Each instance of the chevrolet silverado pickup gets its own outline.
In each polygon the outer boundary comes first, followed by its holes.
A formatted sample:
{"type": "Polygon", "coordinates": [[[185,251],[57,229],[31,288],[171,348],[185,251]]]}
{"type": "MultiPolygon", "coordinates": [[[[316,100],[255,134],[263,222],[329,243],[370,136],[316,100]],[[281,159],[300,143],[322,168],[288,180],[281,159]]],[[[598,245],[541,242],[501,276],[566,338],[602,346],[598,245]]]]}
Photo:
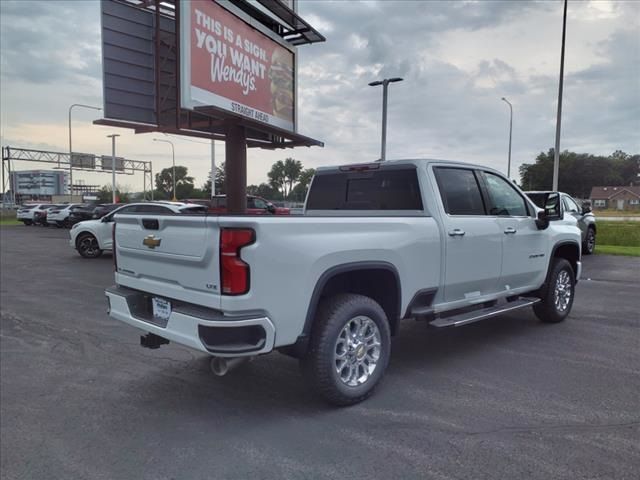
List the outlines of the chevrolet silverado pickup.
{"type": "Polygon", "coordinates": [[[304,375],[321,395],[335,405],[350,405],[368,397],[382,378],[391,356],[391,337],[397,333],[403,319],[417,318],[436,328],[456,327],[531,306],[540,321],[553,323],[565,320],[572,307],[575,285],[581,273],[581,236],[576,223],[559,221],[559,198],[550,197],[542,210],[500,172],[478,165],[436,160],[401,160],[320,168],[312,180],[302,216],[115,214],[114,239],[115,285],[106,290],[109,316],[142,330],[141,345],[153,349],[171,341],[208,354],[215,373],[221,374],[244,360],[276,350],[299,359],[304,375]]]}

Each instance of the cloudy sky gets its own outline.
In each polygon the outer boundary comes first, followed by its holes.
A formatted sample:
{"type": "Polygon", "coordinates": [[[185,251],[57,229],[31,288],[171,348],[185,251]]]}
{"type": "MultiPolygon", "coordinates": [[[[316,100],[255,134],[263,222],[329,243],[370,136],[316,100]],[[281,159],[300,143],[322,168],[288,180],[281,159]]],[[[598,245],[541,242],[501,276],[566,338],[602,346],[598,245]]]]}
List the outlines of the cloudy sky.
{"type": "MultiPolygon", "coordinates": [[[[327,42],[299,47],[299,132],[325,142],[324,148],[271,151],[249,149],[248,183],[263,183],[272,162],[292,155],[307,167],[378,159],[380,147],[381,89],[366,86],[370,81],[391,76],[402,76],[405,81],[390,86],[387,158],[440,158],[473,161],[506,171],[509,116],[508,106],[500,100],[504,95],[514,104],[512,171],[554,145],[562,16],[562,1],[525,2],[521,1],[299,1],[299,13],[327,37],[327,42]]],[[[67,151],[67,109],[72,102],[102,106],[99,2],[87,0],[37,2],[0,0],[0,69],[1,145],[67,151]]],[[[568,10],[565,79],[561,149],[607,155],[618,149],[640,154],[640,1],[584,1],[570,0],[568,10]]],[[[97,112],[78,109],[73,114],[74,151],[110,154],[109,133],[119,133],[118,154],[138,160],[152,160],[154,172],[171,165],[170,146],[152,141],[158,134],[135,135],[132,131],[91,125],[97,112]]],[[[205,181],[210,165],[210,146],[206,140],[164,136],[175,142],[177,163],[187,166],[199,185],[205,181]]],[[[91,185],[110,182],[104,174],[74,174],[91,185]]],[[[134,190],[141,189],[142,179],[127,176],[121,182],[134,190]]],[[[224,143],[217,142],[217,161],[224,159],[224,143]]],[[[19,168],[47,168],[37,164],[18,164],[19,168]]]]}

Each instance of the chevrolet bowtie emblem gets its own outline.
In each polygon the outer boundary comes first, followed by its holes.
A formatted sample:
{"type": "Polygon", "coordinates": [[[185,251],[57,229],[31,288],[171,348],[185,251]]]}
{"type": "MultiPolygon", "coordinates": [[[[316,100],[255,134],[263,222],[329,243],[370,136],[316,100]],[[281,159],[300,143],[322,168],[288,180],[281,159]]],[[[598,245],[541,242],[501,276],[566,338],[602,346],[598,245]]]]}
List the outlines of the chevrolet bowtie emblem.
{"type": "Polygon", "coordinates": [[[152,249],[156,248],[157,247],[161,244],[161,239],[158,239],[153,236],[155,235],[150,235],[146,237],[145,237],[142,243],[146,246],[152,249]]]}

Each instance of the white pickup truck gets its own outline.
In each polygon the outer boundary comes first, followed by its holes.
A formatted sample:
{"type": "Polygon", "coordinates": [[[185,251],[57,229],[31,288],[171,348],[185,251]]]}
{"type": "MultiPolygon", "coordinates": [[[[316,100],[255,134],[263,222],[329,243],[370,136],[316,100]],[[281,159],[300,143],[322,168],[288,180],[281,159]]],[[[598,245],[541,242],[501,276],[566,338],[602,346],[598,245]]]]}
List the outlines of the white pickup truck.
{"type": "Polygon", "coordinates": [[[550,197],[542,211],[502,174],[483,166],[436,160],[403,160],[319,168],[310,187],[303,216],[201,215],[115,215],[115,286],[106,290],[110,316],[147,332],[140,344],[151,349],[172,341],[212,355],[212,369],[219,374],[245,359],[277,350],[300,359],[304,374],[323,397],[337,405],[353,404],[367,398],[383,376],[391,354],[391,336],[397,332],[402,319],[419,318],[434,327],[455,327],[530,306],[544,323],[564,321],[572,307],[575,285],[581,273],[581,237],[577,223],[560,220],[559,198],[550,197]]]}

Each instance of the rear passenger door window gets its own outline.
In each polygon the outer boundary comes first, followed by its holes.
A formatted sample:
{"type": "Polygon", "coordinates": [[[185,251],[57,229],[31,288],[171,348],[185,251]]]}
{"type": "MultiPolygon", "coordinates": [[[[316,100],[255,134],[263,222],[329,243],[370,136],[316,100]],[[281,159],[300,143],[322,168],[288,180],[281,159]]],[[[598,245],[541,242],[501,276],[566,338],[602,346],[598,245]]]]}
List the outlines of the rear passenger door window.
{"type": "Polygon", "coordinates": [[[511,184],[504,179],[494,174],[487,172],[482,172],[489,198],[489,214],[499,216],[528,216],[528,210],[524,199],[511,184]]]}
{"type": "Polygon", "coordinates": [[[445,211],[450,215],[486,215],[485,208],[480,190],[479,183],[473,170],[461,168],[437,167],[434,170],[445,211]]]}

